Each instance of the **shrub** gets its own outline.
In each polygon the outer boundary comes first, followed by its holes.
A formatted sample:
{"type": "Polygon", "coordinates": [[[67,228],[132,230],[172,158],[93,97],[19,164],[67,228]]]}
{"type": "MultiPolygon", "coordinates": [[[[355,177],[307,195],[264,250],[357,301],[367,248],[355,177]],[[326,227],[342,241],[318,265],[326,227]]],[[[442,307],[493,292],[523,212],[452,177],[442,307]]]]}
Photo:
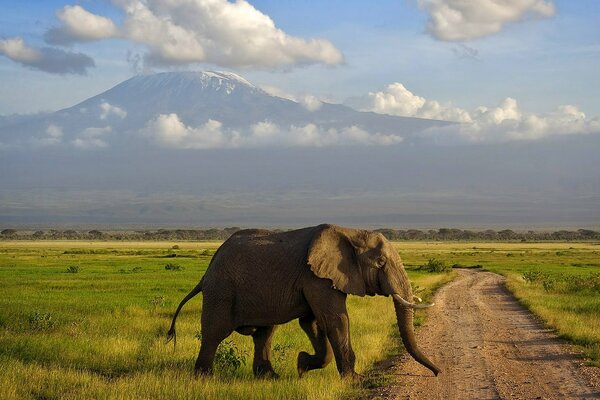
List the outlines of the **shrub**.
{"type": "Polygon", "coordinates": [[[272,350],[273,358],[276,362],[280,363],[286,360],[288,353],[292,348],[291,344],[280,344],[278,343],[274,345],[272,350]]]}
{"type": "Polygon", "coordinates": [[[429,272],[445,272],[449,270],[449,268],[445,262],[446,261],[436,259],[434,258],[430,258],[427,263],[427,264],[421,267],[425,269],[429,272]]]}
{"type": "Polygon", "coordinates": [[[165,265],[165,270],[176,271],[182,271],[184,268],[178,264],[170,263],[169,263],[165,265]]]}
{"type": "Polygon", "coordinates": [[[246,355],[244,351],[239,350],[235,343],[229,340],[226,340],[221,343],[218,348],[215,356],[214,363],[216,368],[223,372],[231,373],[240,368],[241,366],[246,364],[246,355]]]}
{"type": "Polygon", "coordinates": [[[540,271],[527,271],[523,273],[523,279],[528,283],[534,283],[542,280],[548,276],[544,273],[540,271]]]}
{"type": "Polygon", "coordinates": [[[37,332],[51,330],[55,325],[55,321],[52,316],[52,314],[48,312],[44,313],[37,311],[35,311],[29,315],[28,320],[29,328],[33,331],[37,332]]]}
{"type": "Polygon", "coordinates": [[[180,248],[180,246],[178,245],[173,245],[171,248],[175,250],[180,248]]]}
{"type": "Polygon", "coordinates": [[[157,308],[160,307],[164,307],[165,303],[165,297],[163,296],[154,296],[150,301],[150,305],[151,303],[153,313],[155,313],[157,308]]]}
{"type": "Polygon", "coordinates": [[[77,265],[70,265],[66,270],[67,273],[78,273],[80,269],[81,268],[77,265]]]}

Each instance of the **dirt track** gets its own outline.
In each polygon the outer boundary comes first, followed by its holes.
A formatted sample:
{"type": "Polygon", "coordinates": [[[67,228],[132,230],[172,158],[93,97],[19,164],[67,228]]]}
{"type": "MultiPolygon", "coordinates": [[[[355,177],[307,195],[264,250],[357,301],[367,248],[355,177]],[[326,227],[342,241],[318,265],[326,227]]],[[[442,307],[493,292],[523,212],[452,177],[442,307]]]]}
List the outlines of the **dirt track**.
{"type": "Polygon", "coordinates": [[[376,395],[391,399],[600,399],[600,381],[597,368],[583,367],[571,348],[546,329],[510,295],[503,285],[503,277],[492,273],[460,269],[458,278],[441,289],[435,297],[436,306],[431,309],[427,322],[417,333],[417,339],[422,350],[444,371],[436,378],[426,369],[407,356],[403,356],[392,369],[399,378],[399,383],[376,395]]]}

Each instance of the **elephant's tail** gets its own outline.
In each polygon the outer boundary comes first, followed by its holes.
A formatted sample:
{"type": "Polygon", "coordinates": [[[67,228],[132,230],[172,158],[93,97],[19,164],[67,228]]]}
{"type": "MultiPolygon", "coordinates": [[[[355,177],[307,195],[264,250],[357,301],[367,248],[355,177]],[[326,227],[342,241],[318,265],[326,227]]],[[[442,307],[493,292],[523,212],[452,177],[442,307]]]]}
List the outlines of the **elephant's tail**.
{"type": "Polygon", "coordinates": [[[180,311],[185,304],[186,303],[195,296],[202,291],[203,277],[196,286],[180,303],[173,317],[172,321],[171,326],[167,334],[167,338],[166,343],[169,343],[172,339],[174,343],[174,351],[176,344],[176,331],[175,327],[177,318],[180,311]]]}

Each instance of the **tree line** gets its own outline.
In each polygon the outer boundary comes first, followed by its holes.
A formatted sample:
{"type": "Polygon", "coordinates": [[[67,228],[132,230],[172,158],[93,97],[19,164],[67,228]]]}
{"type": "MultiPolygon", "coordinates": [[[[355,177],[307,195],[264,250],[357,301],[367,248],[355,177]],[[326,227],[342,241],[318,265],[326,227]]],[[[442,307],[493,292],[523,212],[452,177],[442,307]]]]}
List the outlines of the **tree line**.
{"type": "MultiPolygon", "coordinates": [[[[105,240],[138,241],[162,241],[185,240],[195,241],[210,240],[224,240],[242,228],[235,227],[203,229],[171,229],[120,231],[80,230],[58,230],[54,229],[31,231],[18,230],[9,228],[0,231],[0,240],[105,240]]],[[[491,229],[479,231],[466,230],[453,228],[445,228],[426,230],[411,229],[403,230],[386,228],[374,230],[381,233],[390,240],[403,241],[544,241],[548,240],[567,241],[600,240],[600,232],[588,229],[548,231],[515,231],[507,229],[497,231],[491,229]]]]}

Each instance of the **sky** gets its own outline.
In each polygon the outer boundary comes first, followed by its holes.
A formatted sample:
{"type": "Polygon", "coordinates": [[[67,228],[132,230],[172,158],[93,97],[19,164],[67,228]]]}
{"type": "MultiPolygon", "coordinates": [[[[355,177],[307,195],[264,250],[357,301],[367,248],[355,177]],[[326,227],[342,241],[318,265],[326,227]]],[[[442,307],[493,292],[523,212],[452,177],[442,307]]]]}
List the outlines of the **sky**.
{"type": "MultiPolygon", "coordinates": [[[[28,0],[3,0],[0,4],[0,167],[0,221],[22,221],[24,217],[64,215],[65,220],[107,221],[135,214],[136,221],[164,213],[164,221],[186,221],[192,213],[205,223],[278,221],[285,225],[294,214],[301,223],[339,216],[339,222],[389,221],[390,215],[405,223],[413,216],[415,226],[447,214],[449,223],[479,224],[544,222],[564,226],[598,223],[599,173],[597,150],[600,138],[600,2],[593,0],[377,0],[282,1],[268,0],[28,0]],[[153,72],[190,71],[223,71],[227,73],[169,74],[175,94],[182,76],[194,83],[237,86],[240,104],[253,100],[251,108],[220,113],[211,109],[204,115],[194,108],[201,90],[192,93],[189,101],[174,95],[178,107],[161,108],[166,92],[129,96],[120,89],[79,104],[139,74],[129,85],[163,77],[153,72]],[[274,118],[270,110],[293,109],[295,119],[274,118]],[[420,120],[361,113],[323,103],[341,103],[354,109],[420,120]],[[341,109],[356,117],[334,121],[341,109]],[[258,120],[251,111],[258,103],[264,105],[258,120]],[[256,173],[276,166],[276,174],[256,173]],[[229,219],[213,219],[220,212],[229,219]]],[[[225,107],[215,99],[217,111],[225,107]]]]}
{"type": "Polygon", "coordinates": [[[137,73],[170,70],[230,70],[267,89],[295,98],[310,95],[323,100],[391,114],[461,121],[472,119],[478,107],[502,107],[507,98],[514,100],[520,111],[540,115],[558,112],[560,106],[572,106],[589,120],[600,115],[600,3],[596,1],[527,0],[464,2],[456,0],[383,0],[373,4],[362,1],[262,1],[188,0],[179,2],[162,0],[66,1],[31,1],[5,0],[0,3],[0,115],[53,111],[70,106],[113,86],[137,73]],[[398,102],[425,102],[425,108],[402,109],[398,102]],[[430,111],[440,105],[444,110],[437,112],[430,111]]]}

